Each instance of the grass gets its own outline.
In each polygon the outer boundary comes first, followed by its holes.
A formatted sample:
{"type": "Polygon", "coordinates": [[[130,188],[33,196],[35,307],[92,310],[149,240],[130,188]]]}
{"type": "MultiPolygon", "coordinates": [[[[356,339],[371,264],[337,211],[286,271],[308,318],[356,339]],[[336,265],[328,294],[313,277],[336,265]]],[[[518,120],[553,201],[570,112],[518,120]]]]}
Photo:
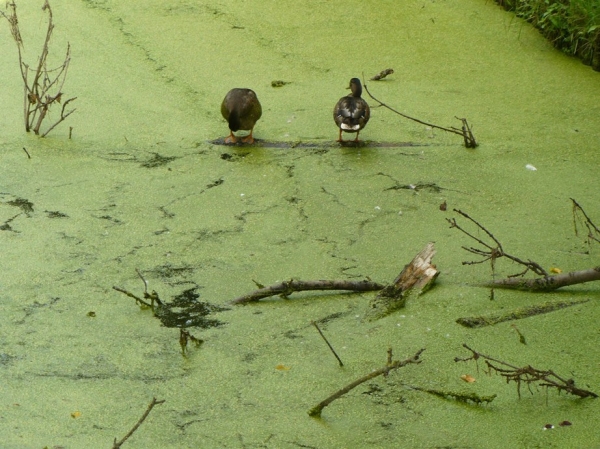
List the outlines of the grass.
{"type": "Polygon", "coordinates": [[[600,71],[600,2],[596,0],[494,0],[505,9],[513,12],[519,17],[531,23],[548,39],[552,42],[555,47],[570,55],[578,57],[586,64],[591,66],[595,71],[600,71]]]}

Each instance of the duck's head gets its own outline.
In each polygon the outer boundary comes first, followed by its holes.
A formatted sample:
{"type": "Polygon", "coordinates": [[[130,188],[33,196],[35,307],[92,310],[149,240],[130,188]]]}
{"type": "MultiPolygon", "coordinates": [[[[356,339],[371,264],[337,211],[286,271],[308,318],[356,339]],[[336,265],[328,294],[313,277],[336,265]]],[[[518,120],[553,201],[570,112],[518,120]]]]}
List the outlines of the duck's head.
{"type": "Polygon", "coordinates": [[[352,95],[354,97],[361,97],[362,93],[362,85],[360,79],[356,78],[351,78],[350,83],[348,88],[351,89],[352,95]]]}

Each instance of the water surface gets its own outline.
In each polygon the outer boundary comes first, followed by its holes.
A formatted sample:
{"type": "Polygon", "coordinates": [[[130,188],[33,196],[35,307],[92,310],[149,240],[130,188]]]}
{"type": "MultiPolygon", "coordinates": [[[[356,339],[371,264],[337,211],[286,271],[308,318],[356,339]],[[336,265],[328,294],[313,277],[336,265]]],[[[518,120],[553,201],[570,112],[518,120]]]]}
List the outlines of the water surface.
{"type": "MultiPolygon", "coordinates": [[[[407,447],[595,447],[599,416],[598,403],[535,389],[518,400],[516,387],[472,364],[455,364],[454,357],[466,355],[462,342],[515,365],[551,369],[598,394],[598,285],[581,285],[546,295],[497,291],[492,302],[488,290],[471,285],[490,278],[490,265],[462,266],[471,256],[460,248],[474,244],[447,224],[454,207],[465,211],[487,226],[510,253],[568,271],[597,266],[599,250],[573,234],[570,198],[574,198],[600,223],[597,150],[600,133],[599,74],[554,50],[537,32],[489,2],[410,1],[342,2],[147,1],[132,5],[123,2],[62,0],[53,3],[55,24],[51,51],[58,62],[68,39],[74,53],[64,93],[77,96],[78,111],[44,140],[23,133],[21,88],[15,49],[4,21],[1,28],[2,88],[0,222],[3,226],[0,286],[0,370],[4,386],[1,435],[6,448],[108,447],[132,427],[153,397],[165,400],[125,445],[148,448],[217,447],[407,447]],[[207,330],[188,329],[205,343],[182,358],[178,330],[166,327],[133,300],[111,289],[114,284],[141,296],[144,287],[136,268],[165,301],[193,287],[202,301],[220,305],[255,288],[254,280],[266,285],[288,279],[364,279],[390,283],[406,263],[431,240],[439,251],[434,260],[442,272],[433,291],[409,301],[405,310],[371,324],[361,319],[371,294],[299,294],[213,314],[227,325],[207,330]],[[383,82],[367,82],[373,94],[408,115],[445,126],[460,126],[454,116],[467,117],[481,146],[466,150],[460,137],[432,130],[377,107],[361,137],[372,144],[357,149],[331,146],[337,134],[330,112],[352,76],[371,76],[391,66],[396,72],[383,82]],[[229,132],[218,110],[223,96],[232,87],[253,87],[265,111],[254,134],[265,141],[311,143],[307,148],[227,147],[209,143],[229,132]],[[528,343],[523,346],[510,322],[473,331],[454,323],[461,316],[501,312],[549,300],[588,299],[587,304],[514,322],[528,343]],[[325,409],[321,420],[308,418],[307,411],[333,391],[385,364],[389,345],[397,358],[407,358],[424,347],[423,362],[365,384],[325,409]],[[402,384],[499,396],[488,406],[466,405],[405,388],[402,384]],[[340,368],[310,323],[329,317],[322,327],[346,364],[340,368]],[[477,377],[473,385],[461,381],[462,373],[477,377]],[[380,143],[412,143],[416,146],[376,146],[380,143]],[[281,88],[270,87],[273,80],[290,82],[281,88]],[[574,425],[558,428],[563,419],[574,425]],[[547,422],[558,427],[542,431],[547,422]],[[419,190],[404,187],[430,185],[419,190]]],[[[37,4],[18,5],[26,56],[34,62],[46,24],[37,4]]],[[[519,272],[520,268],[498,260],[498,276],[519,272]]]]}

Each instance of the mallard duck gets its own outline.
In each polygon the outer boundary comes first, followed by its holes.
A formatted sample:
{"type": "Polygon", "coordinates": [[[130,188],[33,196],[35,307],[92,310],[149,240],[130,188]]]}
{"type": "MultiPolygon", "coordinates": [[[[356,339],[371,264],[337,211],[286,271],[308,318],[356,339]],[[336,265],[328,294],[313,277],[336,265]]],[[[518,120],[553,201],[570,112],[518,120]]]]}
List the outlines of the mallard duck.
{"type": "Polygon", "coordinates": [[[254,143],[253,133],[253,129],[256,123],[262,114],[262,108],[256,94],[253,90],[245,88],[234,88],[228,92],[223,101],[221,107],[222,116],[228,121],[230,131],[230,135],[225,139],[225,143],[236,143],[237,141],[233,133],[239,130],[249,130],[250,134],[241,140],[245,143],[254,143]]]}
{"type": "Polygon", "coordinates": [[[337,103],[334,109],[333,114],[335,122],[339,128],[339,133],[338,142],[343,142],[342,136],[342,132],[352,133],[356,133],[356,137],[353,141],[358,142],[358,137],[359,133],[366,125],[370,117],[370,109],[366,101],[361,98],[362,90],[361,81],[357,78],[351,78],[349,87],[353,93],[349,95],[341,98],[337,103]]]}

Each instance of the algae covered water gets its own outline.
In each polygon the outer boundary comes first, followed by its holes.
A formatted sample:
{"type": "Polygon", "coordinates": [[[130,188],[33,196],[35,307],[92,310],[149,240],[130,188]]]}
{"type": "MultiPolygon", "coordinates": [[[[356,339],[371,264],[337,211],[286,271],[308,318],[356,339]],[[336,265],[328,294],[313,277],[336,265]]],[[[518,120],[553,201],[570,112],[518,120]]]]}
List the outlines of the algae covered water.
{"type": "MultiPolygon", "coordinates": [[[[59,62],[69,41],[73,53],[64,95],[75,96],[77,111],[43,140],[22,131],[22,88],[15,47],[5,21],[1,21],[0,220],[0,373],[3,383],[0,446],[8,448],[109,447],[137,422],[154,396],[161,401],[123,447],[164,448],[199,447],[345,448],[426,447],[596,447],[599,401],[522,385],[519,400],[516,385],[487,372],[483,363],[453,361],[470,355],[463,344],[508,363],[553,371],[598,394],[598,286],[591,282],[544,294],[496,290],[492,301],[489,290],[475,285],[491,278],[490,264],[462,265],[475,257],[461,249],[475,243],[448,224],[448,217],[469,226],[453,209],[463,210],[493,233],[508,253],[566,272],[598,266],[599,247],[573,231],[572,197],[600,224],[597,151],[600,138],[600,77],[588,67],[557,52],[535,31],[488,1],[280,2],[212,1],[138,2],[57,0],[53,5],[55,26],[50,57],[59,62]],[[374,323],[362,320],[373,293],[298,293],[245,306],[231,306],[229,301],[258,287],[292,279],[367,279],[388,284],[430,240],[436,243],[435,263],[441,272],[433,289],[408,301],[405,308],[374,323]],[[440,126],[461,126],[455,117],[467,117],[480,144],[477,149],[465,149],[461,138],[399,117],[370,99],[371,119],[360,135],[366,144],[357,148],[334,145],[337,134],[331,111],[353,77],[363,78],[374,96],[403,113],[440,126]],[[226,146],[213,143],[229,133],[218,106],[231,87],[251,87],[262,101],[263,115],[253,132],[263,145],[226,146]],[[420,364],[409,365],[363,384],[325,408],[320,419],[309,418],[307,411],[333,392],[386,364],[389,346],[395,359],[406,359],[425,347],[420,364]],[[549,302],[582,300],[581,304],[522,319],[469,330],[455,321],[463,317],[497,315],[549,302]],[[142,297],[153,290],[177,317],[163,322],[113,286],[142,297]],[[428,394],[423,389],[496,398],[481,404],[428,394]],[[311,324],[316,320],[345,364],[342,369],[311,324]],[[189,342],[183,358],[179,339],[182,326],[203,344],[189,342]],[[395,72],[377,83],[368,79],[388,67],[395,72]],[[201,327],[204,318],[216,326],[201,327]]],[[[26,59],[33,65],[47,28],[41,3],[17,4],[26,59]]],[[[523,270],[505,260],[495,261],[498,279],[523,270]]],[[[486,233],[469,227],[478,239],[486,233]]]]}

